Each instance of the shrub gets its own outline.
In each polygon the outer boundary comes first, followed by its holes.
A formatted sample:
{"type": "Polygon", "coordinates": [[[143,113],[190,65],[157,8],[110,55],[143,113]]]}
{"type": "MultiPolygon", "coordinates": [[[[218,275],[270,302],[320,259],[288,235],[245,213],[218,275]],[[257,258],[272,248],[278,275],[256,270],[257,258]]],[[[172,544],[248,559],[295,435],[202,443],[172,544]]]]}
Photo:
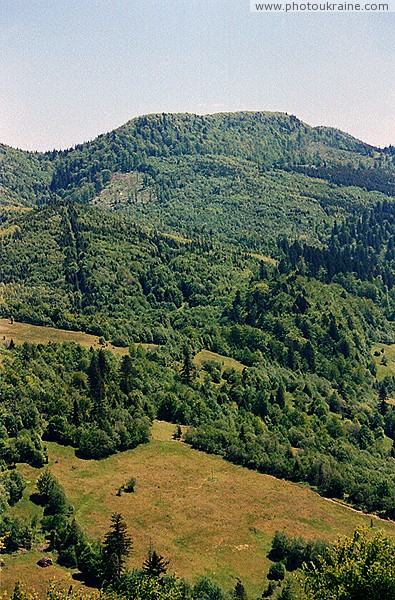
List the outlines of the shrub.
{"type": "Polygon", "coordinates": [[[133,493],[135,490],[136,483],[136,479],[134,477],[130,477],[130,478],[124,486],[123,489],[126,493],[133,493]]]}
{"type": "Polygon", "coordinates": [[[276,581],[280,581],[284,580],[286,572],[284,565],[282,562],[276,562],[270,566],[269,571],[267,577],[270,580],[276,581]]]}

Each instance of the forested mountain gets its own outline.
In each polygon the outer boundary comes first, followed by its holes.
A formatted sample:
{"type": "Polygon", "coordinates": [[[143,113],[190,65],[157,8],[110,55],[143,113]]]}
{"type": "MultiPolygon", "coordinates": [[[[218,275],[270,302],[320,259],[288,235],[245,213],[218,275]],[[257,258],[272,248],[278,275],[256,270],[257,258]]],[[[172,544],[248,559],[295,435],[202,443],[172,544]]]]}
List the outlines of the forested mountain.
{"type": "Polygon", "coordinates": [[[38,154],[1,147],[0,188],[0,308],[1,316],[31,323],[90,332],[120,346],[131,346],[130,355],[120,362],[105,350],[88,351],[73,345],[9,345],[0,350],[0,458],[9,466],[24,460],[34,465],[45,464],[45,439],[71,445],[85,458],[100,458],[147,441],[151,420],[156,417],[190,426],[186,439],[193,446],[256,470],[314,486],[321,494],[348,501],[356,507],[395,516],[395,414],[391,398],[395,385],[393,374],[379,379],[371,352],[372,342],[393,343],[395,310],[395,156],[392,148],[379,150],[334,129],[309,127],[292,116],[276,113],[240,113],[213,115],[152,115],[135,119],[115,131],[69,150],[38,154]],[[201,349],[213,352],[219,358],[199,365],[193,358],[201,349]],[[223,367],[223,356],[239,361],[240,371],[223,367]],[[156,343],[157,348],[147,353],[134,343],[156,343]]]}
{"type": "Polygon", "coordinates": [[[40,153],[23,152],[1,145],[1,185],[10,192],[14,192],[25,202],[31,202],[34,194],[38,203],[48,198],[50,192],[62,193],[80,188],[82,200],[95,195],[107,184],[113,173],[118,172],[126,173],[134,170],[143,171],[149,167],[151,158],[222,156],[256,164],[261,171],[282,167],[291,171],[304,170],[308,173],[344,185],[353,185],[390,194],[394,191],[394,157],[393,148],[379,149],[359,141],[338,130],[320,127],[313,128],[299,121],[296,117],[281,113],[267,113],[241,112],[201,116],[189,114],[176,114],[146,115],[132,120],[123,126],[90,142],[79,145],[69,150],[40,153]]]}

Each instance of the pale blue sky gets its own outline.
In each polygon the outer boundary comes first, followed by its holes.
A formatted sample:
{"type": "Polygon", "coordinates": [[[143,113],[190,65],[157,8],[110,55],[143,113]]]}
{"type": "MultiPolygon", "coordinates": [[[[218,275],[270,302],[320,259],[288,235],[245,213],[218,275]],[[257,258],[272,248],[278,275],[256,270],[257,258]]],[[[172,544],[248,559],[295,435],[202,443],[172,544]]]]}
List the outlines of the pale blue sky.
{"type": "Polygon", "coordinates": [[[247,0],[0,0],[0,142],[27,149],[47,149],[72,146],[118,126],[134,116],[154,112],[212,112],[242,110],[279,110],[294,114],[312,125],[324,124],[340,128],[375,145],[395,144],[395,14],[251,14],[247,0]]]}

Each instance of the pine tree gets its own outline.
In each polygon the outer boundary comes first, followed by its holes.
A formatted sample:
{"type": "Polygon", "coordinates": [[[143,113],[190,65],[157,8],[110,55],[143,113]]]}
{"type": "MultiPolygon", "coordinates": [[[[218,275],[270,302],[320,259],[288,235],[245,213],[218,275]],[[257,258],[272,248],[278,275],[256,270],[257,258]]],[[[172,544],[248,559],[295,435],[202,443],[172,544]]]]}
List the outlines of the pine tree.
{"type": "Polygon", "coordinates": [[[281,383],[277,390],[276,395],[276,402],[279,406],[281,409],[285,407],[285,390],[283,385],[281,383]]]}
{"type": "Polygon", "coordinates": [[[166,561],[162,555],[160,555],[150,546],[146,560],[144,561],[142,569],[145,574],[150,576],[159,577],[162,575],[166,574],[169,561],[166,561]]]}
{"type": "Polygon", "coordinates": [[[237,582],[235,588],[234,587],[233,597],[237,600],[247,600],[247,594],[245,589],[240,579],[237,578],[237,582]]]}
{"type": "Polygon", "coordinates": [[[120,372],[120,388],[125,394],[129,394],[133,389],[132,381],[135,370],[131,359],[129,355],[122,357],[120,372]]]}
{"type": "Polygon", "coordinates": [[[126,557],[130,554],[132,547],[132,541],[127,532],[127,526],[121,514],[115,512],[111,518],[112,524],[109,531],[105,536],[103,547],[104,555],[104,579],[108,582],[113,582],[120,578],[123,571],[126,557]]]}
{"type": "Polygon", "coordinates": [[[180,425],[177,425],[173,434],[172,438],[175,440],[177,440],[181,439],[182,435],[182,430],[180,425]]]}
{"type": "Polygon", "coordinates": [[[191,384],[196,370],[195,365],[193,364],[191,352],[189,346],[186,346],[184,350],[184,360],[183,365],[181,371],[181,381],[187,384],[191,384]]]}

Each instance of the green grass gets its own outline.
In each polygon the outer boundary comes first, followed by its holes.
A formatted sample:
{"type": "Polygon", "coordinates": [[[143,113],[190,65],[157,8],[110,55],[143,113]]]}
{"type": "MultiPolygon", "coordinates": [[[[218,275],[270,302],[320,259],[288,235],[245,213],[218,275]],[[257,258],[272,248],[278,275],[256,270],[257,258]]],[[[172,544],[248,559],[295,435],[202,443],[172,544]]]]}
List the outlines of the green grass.
{"type": "MultiPolygon", "coordinates": [[[[307,487],[276,479],[229,463],[217,457],[193,450],[183,443],[171,440],[175,425],[155,421],[152,441],[134,450],[112,456],[102,461],[89,461],[76,458],[73,449],[53,443],[48,444],[50,468],[64,486],[68,498],[74,507],[77,520],[88,533],[101,538],[108,529],[111,514],[116,511],[124,515],[133,539],[133,552],[128,566],[137,568],[141,566],[151,541],[157,550],[170,560],[170,572],[175,572],[193,582],[201,575],[209,575],[226,589],[234,588],[236,576],[241,578],[252,597],[262,593],[266,573],[270,563],[266,557],[274,532],[280,530],[310,538],[336,539],[339,534],[350,534],[360,524],[370,525],[370,518],[337,503],[325,500],[307,487]],[[132,476],[137,479],[135,493],[117,496],[117,489],[132,476]]],[[[28,499],[40,471],[22,464],[19,468],[30,483],[25,493],[25,498],[13,510],[28,520],[38,510],[28,499]]],[[[33,581],[37,579],[36,553],[29,553],[24,556],[24,578],[33,581]]],[[[13,564],[8,558],[7,577],[2,584],[3,588],[19,576],[18,558],[13,564]]],[[[395,537],[394,523],[374,519],[374,527],[395,537]]],[[[54,567],[54,574],[58,575],[58,567],[54,567]]],[[[38,588],[43,591],[45,582],[38,588]]]]}
{"type": "Polygon", "coordinates": [[[206,350],[202,350],[194,356],[194,362],[196,366],[201,367],[206,362],[211,362],[220,363],[222,372],[226,369],[233,369],[240,374],[244,370],[244,365],[238,361],[232,358],[228,357],[206,350]]]}
{"type": "Polygon", "coordinates": [[[371,353],[372,351],[373,358],[377,368],[377,377],[378,381],[383,380],[386,375],[390,376],[395,375],[395,344],[391,345],[388,345],[380,343],[376,343],[372,345],[371,353]]]}
{"type": "MultiPolygon", "coordinates": [[[[86,333],[59,329],[50,327],[38,326],[14,321],[13,323],[8,319],[0,319],[0,341],[4,344],[9,343],[11,339],[18,345],[28,342],[34,344],[38,344],[73,342],[81,345],[86,348],[94,347],[94,349],[103,348],[112,352],[119,356],[127,355],[130,349],[115,346],[108,342],[103,345],[99,344],[99,337],[86,333]]],[[[158,346],[154,344],[141,344],[145,349],[156,349],[158,346]]]]}

